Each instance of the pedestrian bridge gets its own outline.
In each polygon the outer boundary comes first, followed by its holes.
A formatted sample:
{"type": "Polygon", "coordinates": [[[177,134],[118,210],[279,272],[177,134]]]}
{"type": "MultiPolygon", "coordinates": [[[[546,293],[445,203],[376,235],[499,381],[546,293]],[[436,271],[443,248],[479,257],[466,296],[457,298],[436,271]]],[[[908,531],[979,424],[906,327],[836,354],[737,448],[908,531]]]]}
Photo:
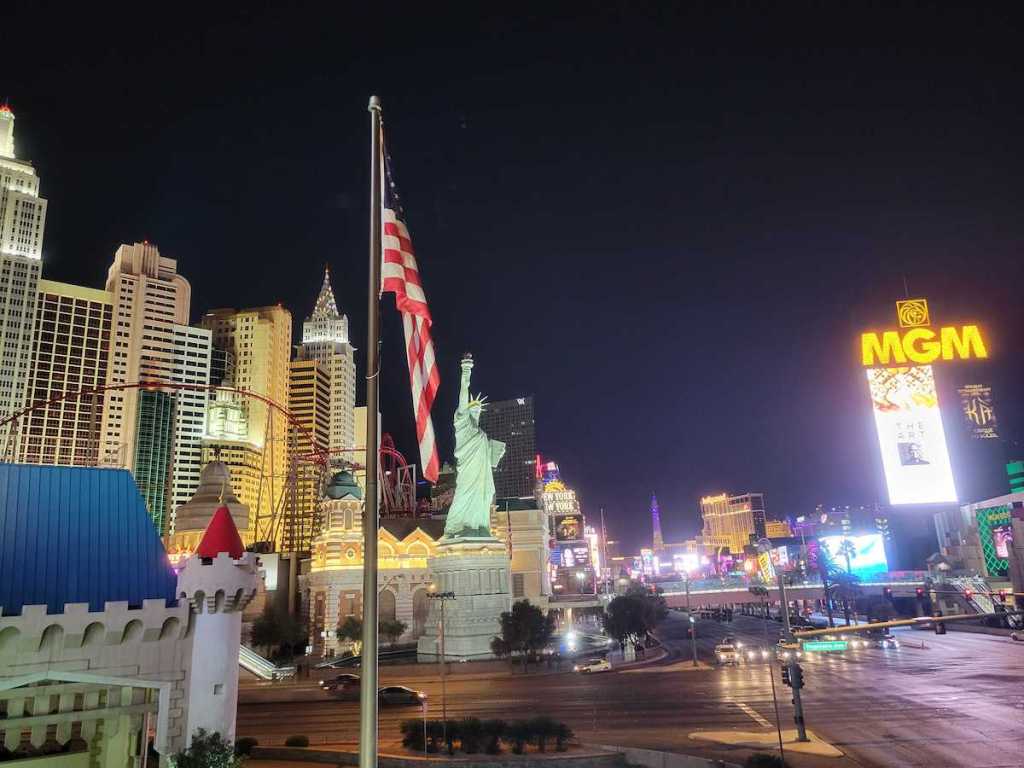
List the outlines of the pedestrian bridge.
{"type": "MultiPolygon", "coordinates": [[[[712,607],[744,603],[776,602],[780,600],[778,587],[760,584],[745,577],[723,577],[708,579],[696,579],[689,582],[690,603],[694,607],[708,606],[712,607]],[[751,594],[750,587],[755,585],[767,587],[768,593],[767,597],[751,594]]],[[[897,596],[912,595],[917,588],[924,586],[928,573],[924,571],[894,571],[861,580],[859,585],[864,595],[881,594],[885,588],[890,588],[897,596]]],[[[818,600],[824,598],[824,588],[820,579],[814,578],[785,585],[788,600],[818,600]]],[[[685,582],[681,580],[657,583],[670,608],[685,608],[687,603],[685,582]]]]}

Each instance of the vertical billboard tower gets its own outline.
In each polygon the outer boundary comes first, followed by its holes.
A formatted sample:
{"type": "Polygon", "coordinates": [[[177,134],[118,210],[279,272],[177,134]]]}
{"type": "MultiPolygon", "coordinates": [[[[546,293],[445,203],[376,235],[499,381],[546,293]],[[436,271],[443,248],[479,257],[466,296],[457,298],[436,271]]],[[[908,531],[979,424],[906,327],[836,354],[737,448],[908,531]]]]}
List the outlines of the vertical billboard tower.
{"type": "Polygon", "coordinates": [[[866,372],[883,465],[891,504],[956,503],[957,495],[943,425],[932,363],[941,360],[988,358],[988,353],[977,325],[950,326],[933,329],[927,302],[924,298],[896,302],[900,331],[866,332],[861,337],[861,356],[866,372]]]}
{"type": "Polygon", "coordinates": [[[652,549],[656,552],[664,550],[664,543],[660,521],[660,509],[655,494],[652,492],[650,509],[652,520],[653,533],[652,542],[652,549]]]}

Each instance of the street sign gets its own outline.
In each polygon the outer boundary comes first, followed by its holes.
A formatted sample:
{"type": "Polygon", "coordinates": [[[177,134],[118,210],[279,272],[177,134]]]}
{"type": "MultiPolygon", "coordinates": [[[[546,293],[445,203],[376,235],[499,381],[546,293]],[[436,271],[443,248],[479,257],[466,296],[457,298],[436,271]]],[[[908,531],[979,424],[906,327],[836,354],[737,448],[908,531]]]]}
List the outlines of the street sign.
{"type": "Polygon", "coordinates": [[[844,651],[848,649],[848,641],[802,641],[802,650],[809,652],[817,652],[844,651]]]}

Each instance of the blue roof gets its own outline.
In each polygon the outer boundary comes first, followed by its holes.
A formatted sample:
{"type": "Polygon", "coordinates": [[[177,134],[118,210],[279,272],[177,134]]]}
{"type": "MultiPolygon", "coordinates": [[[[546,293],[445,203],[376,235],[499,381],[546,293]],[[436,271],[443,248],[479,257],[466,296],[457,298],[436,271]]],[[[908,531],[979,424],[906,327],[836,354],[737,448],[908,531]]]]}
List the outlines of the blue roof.
{"type": "Polygon", "coordinates": [[[145,599],[175,600],[176,578],[138,489],[128,470],[0,464],[0,604],[4,615],[19,615],[24,605],[47,604],[49,613],[61,613],[66,603],[88,603],[91,611],[102,611],[107,601],[125,601],[138,606],[145,599]]]}

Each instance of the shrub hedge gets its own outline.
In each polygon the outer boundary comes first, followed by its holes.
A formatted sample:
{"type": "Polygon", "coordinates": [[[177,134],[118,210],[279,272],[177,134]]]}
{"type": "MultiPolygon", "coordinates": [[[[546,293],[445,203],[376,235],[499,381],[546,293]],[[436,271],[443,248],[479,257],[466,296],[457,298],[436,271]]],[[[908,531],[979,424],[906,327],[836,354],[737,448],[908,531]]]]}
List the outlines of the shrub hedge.
{"type": "Polygon", "coordinates": [[[483,720],[472,718],[446,721],[436,720],[408,719],[401,723],[402,744],[408,749],[418,752],[437,753],[443,749],[452,755],[457,749],[467,754],[476,754],[482,750],[488,754],[499,754],[502,750],[502,742],[516,754],[522,754],[528,745],[534,745],[543,753],[554,739],[556,751],[565,751],[574,734],[568,726],[549,717],[542,717],[507,722],[499,719],[483,720]]]}

